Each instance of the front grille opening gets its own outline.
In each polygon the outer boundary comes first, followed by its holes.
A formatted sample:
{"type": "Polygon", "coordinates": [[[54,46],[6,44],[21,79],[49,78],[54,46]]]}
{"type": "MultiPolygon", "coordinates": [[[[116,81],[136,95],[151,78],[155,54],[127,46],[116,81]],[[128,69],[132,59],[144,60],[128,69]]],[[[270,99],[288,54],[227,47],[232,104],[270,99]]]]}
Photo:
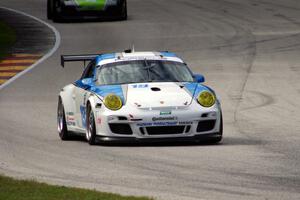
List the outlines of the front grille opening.
{"type": "Polygon", "coordinates": [[[200,116],[203,118],[204,118],[208,117],[208,113],[204,113],[200,116]]]}
{"type": "Polygon", "coordinates": [[[182,134],[185,128],[185,126],[154,126],[152,127],[146,127],[146,128],[148,135],[156,135],[173,134],[182,134]]]}
{"type": "Polygon", "coordinates": [[[145,134],[144,128],[140,127],[140,131],[142,135],[146,135],[145,134]]]}
{"type": "Polygon", "coordinates": [[[214,128],[216,121],[217,120],[204,120],[206,121],[202,121],[198,122],[197,131],[198,132],[203,132],[212,130],[214,128]]]}
{"type": "Polygon", "coordinates": [[[116,134],[131,135],[133,134],[132,130],[129,124],[124,124],[113,123],[109,124],[109,125],[111,132],[115,133],[116,134]]]}
{"type": "Polygon", "coordinates": [[[185,133],[188,133],[190,131],[191,127],[189,124],[186,128],[185,133]]]}
{"type": "Polygon", "coordinates": [[[119,116],[118,119],[121,120],[127,120],[127,117],[123,116],[119,116]]]}

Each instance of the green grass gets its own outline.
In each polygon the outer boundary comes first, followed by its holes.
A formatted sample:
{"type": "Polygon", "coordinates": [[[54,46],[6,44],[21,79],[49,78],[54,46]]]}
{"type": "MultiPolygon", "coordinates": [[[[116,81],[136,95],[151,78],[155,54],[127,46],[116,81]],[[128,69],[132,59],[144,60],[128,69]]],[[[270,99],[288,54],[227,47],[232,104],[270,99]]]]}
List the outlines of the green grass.
{"type": "Polygon", "coordinates": [[[0,176],[0,199],[7,200],[149,200],[152,198],[142,197],[122,196],[114,194],[108,193],[99,192],[94,190],[90,190],[60,186],[49,185],[44,183],[39,183],[35,181],[17,180],[4,176],[0,176]]]}
{"type": "Polygon", "coordinates": [[[14,30],[4,23],[5,22],[0,21],[0,60],[2,59],[9,54],[8,49],[13,45],[16,40],[16,35],[14,30]]]}

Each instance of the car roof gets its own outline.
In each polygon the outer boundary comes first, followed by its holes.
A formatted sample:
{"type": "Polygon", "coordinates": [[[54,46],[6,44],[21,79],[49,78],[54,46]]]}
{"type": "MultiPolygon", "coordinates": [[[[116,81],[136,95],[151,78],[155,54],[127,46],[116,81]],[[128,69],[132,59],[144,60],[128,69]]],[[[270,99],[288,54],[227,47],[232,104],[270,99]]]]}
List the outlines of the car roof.
{"type": "Polygon", "coordinates": [[[132,52],[128,53],[124,52],[119,53],[103,54],[100,55],[96,57],[96,61],[97,65],[101,65],[118,62],[132,60],[162,60],[173,61],[177,62],[184,63],[182,59],[178,57],[175,53],[165,51],[163,52],[132,52]]]}

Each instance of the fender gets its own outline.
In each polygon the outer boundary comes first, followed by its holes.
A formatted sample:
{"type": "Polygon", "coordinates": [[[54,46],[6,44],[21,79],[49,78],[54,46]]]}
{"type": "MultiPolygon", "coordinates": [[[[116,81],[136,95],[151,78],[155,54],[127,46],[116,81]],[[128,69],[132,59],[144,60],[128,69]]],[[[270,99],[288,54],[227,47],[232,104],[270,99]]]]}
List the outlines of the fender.
{"type": "Polygon", "coordinates": [[[61,97],[65,112],[66,120],[68,120],[68,116],[69,117],[73,119],[74,117],[73,123],[67,123],[67,125],[68,129],[73,127],[75,126],[74,122],[76,121],[75,116],[75,112],[76,112],[74,99],[72,98],[75,87],[73,84],[70,84],[61,89],[61,90],[59,94],[60,98],[61,97]]]}
{"type": "Polygon", "coordinates": [[[97,105],[97,109],[102,108],[103,101],[99,99],[99,98],[96,94],[92,93],[91,92],[88,98],[87,97],[86,106],[88,101],[89,102],[92,109],[95,110],[97,105]]]}
{"type": "Polygon", "coordinates": [[[73,92],[75,88],[76,87],[72,84],[70,84],[68,85],[61,89],[61,90],[59,94],[59,95],[62,99],[63,104],[64,106],[65,112],[75,112],[75,104],[73,99],[72,98],[73,92]]]}
{"type": "MultiPolygon", "coordinates": [[[[99,99],[99,98],[96,94],[92,93],[90,93],[89,97],[86,102],[86,113],[88,113],[88,106],[87,108],[88,103],[88,101],[90,105],[92,110],[93,110],[94,115],[94,119],[97,120],[98,120],[98,116],[100,116],[100,114],[103,110],[104,104],[103,106],[103,101],[99,99]]],[[[96,127],[98,128],[98,124],[100,123],[94,122],[96,123],[96,127]]]]}

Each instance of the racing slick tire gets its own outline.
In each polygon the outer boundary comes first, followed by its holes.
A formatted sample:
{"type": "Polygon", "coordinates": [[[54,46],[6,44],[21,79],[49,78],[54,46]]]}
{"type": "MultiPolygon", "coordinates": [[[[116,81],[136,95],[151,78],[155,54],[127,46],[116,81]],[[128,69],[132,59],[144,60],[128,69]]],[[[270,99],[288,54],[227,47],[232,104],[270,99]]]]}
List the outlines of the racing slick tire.
{"type": "Polygon", "coordinates": [[[57,121],[59,137],[62,139],[60,140],[68,140],[70,137],[70,133],[68,131],[66,121],[65,113],[63,103],[61,97],[59,97],[57,113],[57,121]]]}
{"type": "Polygon", "coordinates": [[[123,0],[120,6],[120,20],[127,20],[127,1],[125,0],[123,0]]]}
{"type": "Polygon", "coordinates": [[[49,19],[49,20],[53,18],[53,0],[47,0],[47,19],[49,19]]]}
{"type": "Polygon", "coordinates": [[[96,127],[95,123],[94,114],[92,109],[90,105],[87,107],[86,124],[87,124],[86,127],[86,136],[87,142],[91,145],[95,145],[96,143],[96,127]]]}

